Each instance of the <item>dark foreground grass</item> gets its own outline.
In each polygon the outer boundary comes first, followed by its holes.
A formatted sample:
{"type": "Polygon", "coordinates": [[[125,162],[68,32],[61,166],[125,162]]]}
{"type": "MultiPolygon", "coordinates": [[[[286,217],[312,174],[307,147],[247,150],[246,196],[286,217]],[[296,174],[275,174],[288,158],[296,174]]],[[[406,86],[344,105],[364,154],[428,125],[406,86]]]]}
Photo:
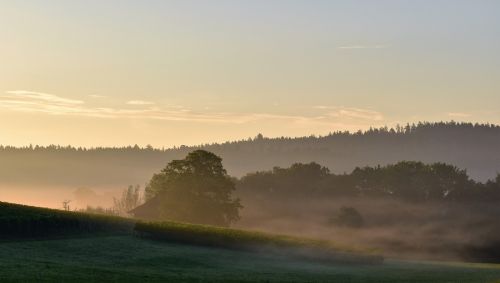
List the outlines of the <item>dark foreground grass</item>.
{"type": "Polygon", "coordinates": [[[137,222],[135,228],[136,235],[141,237],[169,242],[179,243],[202,246],[224,248],[265,253],[275,253],[289,256],[318,261],[364,264],[379,264],[383,262],[383,257],[373,252],[355,249],[351,247],[343,247],[328,241],[303,238],[289,236],[264,233],[260,232],[192,224],[171,222],[137,222]]]}
{"type": "MultiPolygon", "coordinates": [[[[237,230],[168,222],[162,223],[143,223],[121,218],[85,214],[0,203],[0,282],[294,282],[346,282],[350,283],[365,282],[454,282],[487,283],[500,282],[500,269],[495,265],[480,265],[441,263],[388,261],[378,264],[368,261],[345,261],[341,263],[317,259],[324,251],[327,259],[332,256],[352,251],[333,246],[326,242],[237,230]],[[282,252],[270,252],[269,247],[278,248],[282,252]],[[312,252],[314,260],[302,252],[312,252]],[[148,238],[162,240],[153,241],[148,238]]],[[[372,256],[355,254],[357,259],[372,256]]]]}
{"type": "Polygon", "coordinates": [[[142,239],[127,235],[125,236],[92,237],[52,240],[5,242],[0,243],[0,282],[226,282],[345,282],[349,283],[368,282],[390,283],[411,282],[417,283],[421,282],[442,283],[450,282],[485,283],[500,282],[500,268],[495,265],[478,265],[443,263],[388,261],[378,265],[329,264],[308,261],[276,255],[169,243],[142,239]]]}
{"type": "Polygon", "coordinates": [[[125,233],[131,233],[135,224],[134,220],[119,217],[58,210],[0,202],[0,239],[11,239],[68,236],[87,234],[92,234],[102,232],[125,233]]]}
{"type": "Polygon", "coordinates": [[[134,220],[125,218],[56,210],[0,202],[0,239],[32,239],[69,237],[91,235],[106,233],[115,234],[132,234],[152,239],[185,244],[270,253],[279,253],[314,260],[356,263],[381,263],[383,259],[381,256],[334,245],[330,242],[256,232],[210,226],[170,222],[138,222],[134,220]]]}

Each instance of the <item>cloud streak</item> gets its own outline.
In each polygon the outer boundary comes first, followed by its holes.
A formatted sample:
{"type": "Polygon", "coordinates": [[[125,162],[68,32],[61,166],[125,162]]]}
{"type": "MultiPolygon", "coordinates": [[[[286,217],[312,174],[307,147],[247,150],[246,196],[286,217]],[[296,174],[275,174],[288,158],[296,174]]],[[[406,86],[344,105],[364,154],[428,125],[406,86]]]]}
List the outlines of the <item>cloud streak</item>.
{"type": "Polygon", "coordinates": [[[468,113],[455,112],[451,112],[446,114],[448,115],[448,116],[452,118],[468,118],[472,116],[472,114],[468,113]]]}
{"type": "Polygon", "coordinates": [[[80,100],[69,99],[67,98],[63,98],[53,94],[38,92],[22,90],[16,90],[12,91],[8,91],[1,97],[16,100],[35,101],[42,102],[60,105],[77,105],[85,103],[80,100]]]}
{"type": "Polygon", "coordinates": [[[86,105],[84,101],[66,98],[52,94],[31,91],[15,90],[0,94],[0,108],[16,112],[39,113],[51,115],[64,115],[86,117],[116,119],[143,119],[186,122],[209,123],[242,124],[260,122],[277,122],[299,127],[321,126],[334,129],[339,127],[344,128],[351,126],[373,125],[384,121],[384,117],[381,113],[374,110],[346,107],[316,106],[313,115],[288,115],[264,113],[243,113],[207,111],[199,112],[181,106],[163,107],[153,106],[149,102],[136,100],[126,103],[133,108],[93,107],[86,105]]]}
{"type": "Polygon", "coordinates": [[[136,100],[130,100],[132,101],[127,101],[127,103],[125,104],[132,105],[141,105],[139,106],[146,105],[154,105],[155,103],[150,101],[136,100]]]}
{"type": "Polygon", "coordinates": [[[374,110],[350,107],[331,106],[327,106],[320,105],[312,108],[320,110],[325,111],[327,116],[343,119],[360,120],[368,121],[377,122],[385,120],[384,115],[380,112],[374,110]]]}
{"type": "Polygon", "coordinates": [[[349,50],[364,49],[385,49],[391,47],[388,45],[347,45],[343,46],[338,46],[337,49],[349,50]]]}

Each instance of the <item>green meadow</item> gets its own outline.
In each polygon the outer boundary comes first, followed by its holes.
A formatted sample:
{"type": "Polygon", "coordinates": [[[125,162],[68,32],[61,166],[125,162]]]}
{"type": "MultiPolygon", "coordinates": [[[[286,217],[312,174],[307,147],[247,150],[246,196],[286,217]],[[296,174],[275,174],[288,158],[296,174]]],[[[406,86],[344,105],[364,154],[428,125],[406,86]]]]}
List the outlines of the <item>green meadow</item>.
{"type": "Polygon", "coordinates": [[[178,223],[142,223],[136,226],[133,220],[44,209],[0,203],[0,224],[10,226],[10,235],[3,228],[0,243],[0,282],[492,282],[500,282],[500,266],[493,265],[435,262],[412,262],[386,259],[382,261],[377,254],[339,247],[326,242],[236,230],[178,223]]]}

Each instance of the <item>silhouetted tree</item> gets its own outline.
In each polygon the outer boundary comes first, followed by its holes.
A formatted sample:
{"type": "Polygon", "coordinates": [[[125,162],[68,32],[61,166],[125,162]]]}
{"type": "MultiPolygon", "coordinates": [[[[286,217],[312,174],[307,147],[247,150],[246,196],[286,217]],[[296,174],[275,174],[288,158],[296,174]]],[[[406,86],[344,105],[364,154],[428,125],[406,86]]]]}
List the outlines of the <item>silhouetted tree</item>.
{"type": "Polygon", "coordinates": [[[65,200],[62,202],[63,210],[68,211],[70,211],[70,205],[69,205],[71,202],[71,200],[65,200]]]}
{"type": "Polygon", "coordinates": [[[265,197],[269,195],[280,196],[284,198],[288,197],[303,196],[314,196],[322,192],[321,181],[329,175],[329,169],[313,162],[307,164],[295,163],[289,168],[274,167],[272,171],[260,172],[249,174],[243,177],[239,183],[239,187],[244,191],[252,188],[251,195],[265,197]]]}
{"type": "Polygon", "coordinates": [[[113,198],[114,204],[113,209],[117,215],[127,215],[129,211],[135,208],[141,204],[143,200],[140,189],[139,185],[134,186],[130,185],[128,188],[123,191],[121,197],[117,199],[118,198],[113,198]]]}
{"type": "Polygon", "coordinates": [[[160,203],[159,211],[161,218],[180,221],[224,226],[228,226],[239,219],[240,200],[232,198],[232,194],[236,186],[223,167],[221,158],[210,152],[202,150],[197,150],[188,154],[185,159],[173,160],[159,173],[154,175],[146,188],[146,198],[153,203],[160,203]]]}

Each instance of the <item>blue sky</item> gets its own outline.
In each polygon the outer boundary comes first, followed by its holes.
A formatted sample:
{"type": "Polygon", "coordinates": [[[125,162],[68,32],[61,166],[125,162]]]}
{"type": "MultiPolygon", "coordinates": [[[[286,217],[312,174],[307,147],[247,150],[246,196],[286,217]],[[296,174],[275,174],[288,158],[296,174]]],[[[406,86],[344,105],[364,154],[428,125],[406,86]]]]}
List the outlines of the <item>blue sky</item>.
{"type": "Polygon", "coordinates": [[[245,138],[261,132],[267,136],[299,136],[326,133],[337,130],[352,130],[417,121],[451,120],[500,123],[500,113],[496,106],[500,104],[500,1],[318,1],[73,1],[0,1],[0,144],[29,144],[118,145],[133,144],[165,146],[211,142],[245,138]]]}

